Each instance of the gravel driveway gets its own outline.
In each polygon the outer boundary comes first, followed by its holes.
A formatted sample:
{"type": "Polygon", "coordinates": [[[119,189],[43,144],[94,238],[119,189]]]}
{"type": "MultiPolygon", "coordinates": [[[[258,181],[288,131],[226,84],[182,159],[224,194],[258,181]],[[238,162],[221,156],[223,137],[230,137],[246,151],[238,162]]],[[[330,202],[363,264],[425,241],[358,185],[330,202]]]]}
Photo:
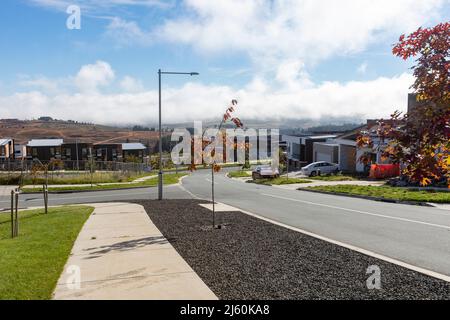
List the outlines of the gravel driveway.
{"type": "Polygon", "coordinates": [[[217,213],[219,222],[226,224],[226,228],[219,230],[211,230],[211,212],[197,204],[205,202],[194,200],[170,200],[166,201],[139,201],[145,208],[150,218],[180,254],[220,299],[450,299],[450,283],[445,282],[350,250],[261,220],[239,212],[217,213]],[[367,267],[377,265],[381,271],[381,289],[368,289],[366,282],[370,275],[366,273],[367,267]]]}

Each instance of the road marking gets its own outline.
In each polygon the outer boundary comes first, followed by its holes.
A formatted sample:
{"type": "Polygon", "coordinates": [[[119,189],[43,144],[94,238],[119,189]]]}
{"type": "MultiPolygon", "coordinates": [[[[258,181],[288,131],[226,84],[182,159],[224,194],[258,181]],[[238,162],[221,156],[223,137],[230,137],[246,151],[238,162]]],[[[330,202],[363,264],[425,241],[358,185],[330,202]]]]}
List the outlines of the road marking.
{"type": "Polygon", "coordinates": [[[237,208],[243,213],[276,225],[304,234],[308,236],[334,244],[365,255],[369,256],[394,264],[426,275],[435,278],[448,282],[450,282],[450,276],[433,271],[420,267],[389,257],[349,244],[338,241],[295,227],[264,217],[254,213],[237,208]]]}
{"type": "Polygon", "coordinates": [[[188,193],[189,195],[195,199],[199,200],[203,200],[203,199],[194,194],[188,190],[182,185],[184,184],[180,184],[179,187],[184,191],[188,193]]]}
{"type": "MultiPolygon", "coordinates": [[[[211,180],[207,178],[205,178],[205,179],[207,182],[212,183],[212,180],[211,180]]],[[[214,184],[218,184],[217,180],[216,182],[215,180],[214,184]]]]}
{"type": "Polygon", "coordinates": [[[277,198],[297,202],[318,206],[330,208],[340,210],[358,213],[383,218],[402,221],[407,222],[425,225],[450,230],[450,226],[435,224],[422,221],[390,216],[363,211],[346,208],[335,206],[318,203],[302,200],[284,197],[269,194],[261,193],[263,195],[275,198],[277,198]]]}

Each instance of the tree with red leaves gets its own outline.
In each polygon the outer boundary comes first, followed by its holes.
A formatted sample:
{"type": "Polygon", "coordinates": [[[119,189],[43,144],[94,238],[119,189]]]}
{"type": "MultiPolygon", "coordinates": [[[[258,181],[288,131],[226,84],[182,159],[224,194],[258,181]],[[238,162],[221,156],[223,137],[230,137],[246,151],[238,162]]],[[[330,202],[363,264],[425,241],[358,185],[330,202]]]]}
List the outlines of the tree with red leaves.
{"type": "MultiPolygon", "coordinates": [[[[245,148],[247,143],[236,143],[234,141],[228,141],[229,138],[223,133],[221,131],[224,124],[230,122],[234,124],[236,128],[242,128],[243,124],[239,118],[232,116],[238,103],[237,100],[232,100],[230,105],[227,108],[218,127],[217,135],[213,137],[205,137],[206,129],[203,131],[201,139],[201,148],[195,148],[195,136],[193,139],[191,145],[194,156],[193,159],[195,159],[195,153],[197,152],[198,158],[202,159],[202,163],[205,167],[208,164],[211,166],[211,190],[213,219],[212,220],[214,230],[216,228],[215,217],[215,199],[214,178],[214,174],[220,171],[221,167],[220,165],[216,163],[216,151],[214,147],[208,151],[208,145],[212,144],[217,139],[222,140],[222,146],[232,146],[235,148],[245,148]],[[205,160],[207,158],[212,159],[212,163],[208,163],[205,160]]],[[[194,160],[189,168],[192,171],[196,170],[197,165],[194,160]]],[[[217,228],[221,228],[220,224],[217,228]]]]}
{"type": "MultiPolygon", "coordinates": [[[[389,141],[383,155],[389,158],[395,163],[402,163],[402,173],[413,182],[419,182],[423,187],[446,178],[450,189],[450,49],[450,23],[446,22],[431,28],[420,28],[409,36],[402,35],[393,49],[393,54],[405,60],[416,57],[416,64],[412,68],[416,80],[412,86],[417,100],[417,106],[405,114],[396,111],[389,121],[379,121],[377,134],[381,141],[389,141]]],[[[358,138],[358,146],[371,146],[372,141],[368,135],[364,134],[358,138]]]]}

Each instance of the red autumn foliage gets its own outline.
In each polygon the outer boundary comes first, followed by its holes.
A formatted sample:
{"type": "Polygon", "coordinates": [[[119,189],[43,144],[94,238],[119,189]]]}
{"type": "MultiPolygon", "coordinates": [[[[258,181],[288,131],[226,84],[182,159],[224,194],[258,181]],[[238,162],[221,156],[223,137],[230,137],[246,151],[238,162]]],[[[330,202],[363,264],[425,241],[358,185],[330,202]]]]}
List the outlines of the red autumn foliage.
{"type": "MultiPolygon", "coordinates": [[[[233,148],[249,148],[245,143],[237,143],[230,140],[231,139],[221,132],[222,126],[228,122],[232,122],[238,128],[242,128],[243,124],[239,118],[232,116],[235,111],[235,107],[238,103],[237,100],[232,99],[231,104],[227,108],[218,127],[219,135],[214,138],[222,139],[222,146],[233,146],[233,148]]],[[[201,138],[201,148],[194,148],[195,142],[194,137],[191,144],[192,148],[192,154],[194,159],[196,151],[198,158],[202,159],[203,165],[207,165],[203,161],[206,156],[215,157],[215,149],[211,150],[211,154],[206,154],[205,148],[214,141],[209,138],[205,136],[206,129],[201,138]]],[[[216,172],[220,171],[221,167],[214,162],[212,165],[213,171],[216,172]]],[[[189,166],[189,170],[192,171],[196,170],[196,165],[194,162],[189,166]]],[[[224,163],[226,160],[224,157],[224,163]]]]}
{"type": "MultiPolygon", "coordinates": [[[[406,114],[395,112],[387,122],[379,121],[377,134],[382,140],[389,141],[388,145],[384,150],[384,156],[389,158],[395,163],[400,163],[403,169],[402,173],[412,181],[425,185],[447,178],[450,187],[450,53],[450,22],[445,22],[431,28],[420,28],[408,36],[402,35],[397,43],[393,48],[393,54],[405,60],[417,56],[415,67],[411,68],[416,79],[412,87],[417,98],[418,106],[406,114]]],[[[363,132],[358,141],[359,146],[369,146],[371,142],[371,136],[363,132]]]]}

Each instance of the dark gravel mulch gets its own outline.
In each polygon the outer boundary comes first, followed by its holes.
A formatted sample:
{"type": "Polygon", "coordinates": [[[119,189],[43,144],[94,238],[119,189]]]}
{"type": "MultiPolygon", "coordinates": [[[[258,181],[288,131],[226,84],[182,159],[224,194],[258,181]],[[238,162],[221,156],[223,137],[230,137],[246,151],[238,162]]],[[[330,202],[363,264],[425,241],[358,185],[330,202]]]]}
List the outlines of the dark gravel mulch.
{"type": "Polygon", "coordinates": [[[192,200],[168,200],[166,201],[136,201],[144,206],[151,219],[180,254],[220,299],[450,299],[450,283],[433,278],[353,251],[264,221],[239,212],[217,213],[219,222],[227,224],[225,229],[214,230],[210,227],[212,222],[212,212],[198,205],[202,201],[192,200]],[[378,265],[381,271],[381,289],[368,289],[366,282],[370,275],[365,272],[370,265],[378,265]]]}

